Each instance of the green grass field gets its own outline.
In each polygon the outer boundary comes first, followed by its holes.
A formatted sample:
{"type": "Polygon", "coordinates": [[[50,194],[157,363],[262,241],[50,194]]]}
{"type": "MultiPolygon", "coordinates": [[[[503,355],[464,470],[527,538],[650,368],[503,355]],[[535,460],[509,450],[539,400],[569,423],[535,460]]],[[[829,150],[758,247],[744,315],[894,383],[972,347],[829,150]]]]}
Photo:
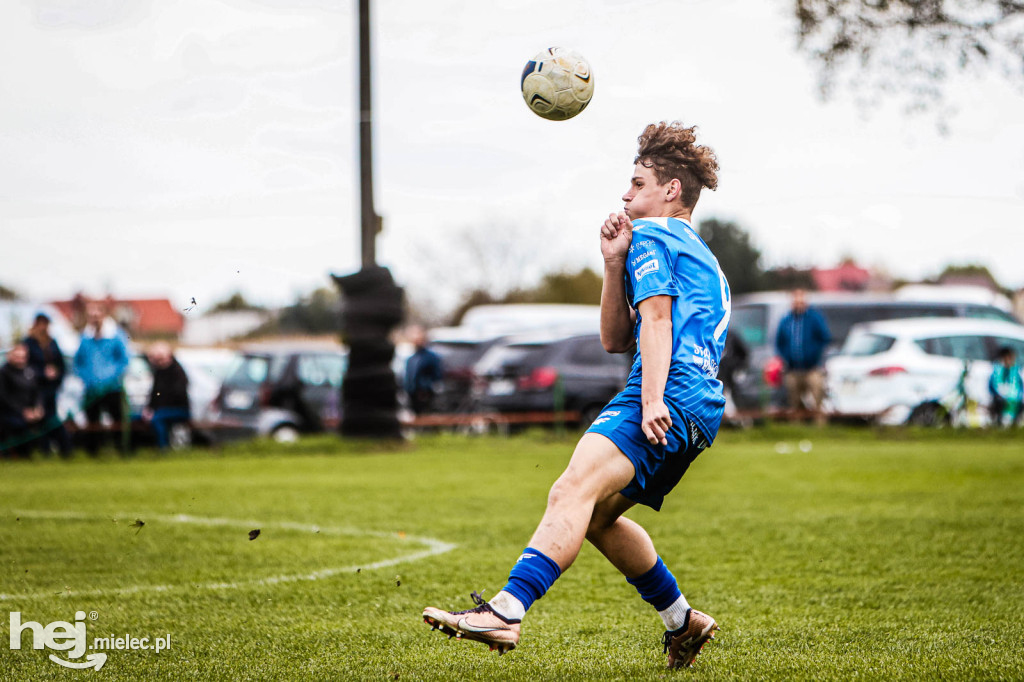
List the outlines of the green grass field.
{"type": "Polygon", "coordinates": [[[425,437],[397,449],[324,437],[287,447],[259,443],[162,457],[145,451],[132,459],[0,462],[0,679],[282,679],[451,680],[876,679],[1023,679],[1024,667],[1024,434],[820,431],[777,427],[766,431],[723,432],[715,446],[699,458],[659,514],[640,508],[629,515],[647,527],[692,604],[718,618],[723,630],[690,670],[664,671],[660,618],[590,546],[527,616],[519,649],[500,658],[479,644],[446,639],[419,621],[423,606],[469,608],[469,591],[497,592],[540,517],[548,488],[568,460],[575,440],[534,433],[512,438],[425,437]],[[110,651],[101,671],[67,670],[47,658],[49,653],[68,659],[69,653],[32,649],[32,632],[23,632],[21,651],[8,648],[8,612],[19,612],[22,622],[72,621],[83,610],[88,637],[171,637],[167,651],[110,651]],[[804,438],[813,444],[809,453],[797,447],[804,438]]]}

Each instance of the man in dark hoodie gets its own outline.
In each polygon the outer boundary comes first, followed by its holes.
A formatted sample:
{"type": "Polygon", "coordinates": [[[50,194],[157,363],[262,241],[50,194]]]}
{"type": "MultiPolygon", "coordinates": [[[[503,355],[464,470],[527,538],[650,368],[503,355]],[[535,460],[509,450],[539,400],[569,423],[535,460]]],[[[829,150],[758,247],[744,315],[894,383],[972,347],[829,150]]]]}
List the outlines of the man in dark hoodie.
{"type": "Polygon", "coordinates": [[[143,412],[143,418],[150,423],[159,447],[166,450],[169,446],[171,426],[181,423],[187,423],[191,418],[188,394],[188,379],[185,371],[174,356],[171,347],[166,343],[160,342],[153,345],[146,355],[153,374],[153,382],[148,403],[143,412]]]}
{"type": "Polygon", "coordinates": [[[45,313],[38,313],[24,341],[27,349],[29,366],[34,372],[44,411],[44,425],[43,445],[47,450],[54,446],[64,458],[70,455],[71,441],[57,410],[57,395],[66,373],[65,361],[61,349],[49,333],[50,318],[45,313]]]}
{"type": "Polygon", "coordinates": [[[22,342],[12,348],[8,354],[7,362],[0,369],[0,434],[0,451],[8,451],[21,455],[29,455],[35,440],[38,436],[38,426],[44,416],[41,397],[33,370],[28,366],[28,350],[22,342]]]}

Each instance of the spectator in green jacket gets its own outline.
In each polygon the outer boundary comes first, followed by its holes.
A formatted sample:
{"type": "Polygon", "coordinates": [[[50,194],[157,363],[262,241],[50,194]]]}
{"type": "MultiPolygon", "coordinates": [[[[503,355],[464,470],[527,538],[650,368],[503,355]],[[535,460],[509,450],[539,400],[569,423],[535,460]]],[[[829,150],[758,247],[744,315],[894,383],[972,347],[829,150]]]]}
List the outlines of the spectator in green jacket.
{"type": "Polygon", "coordinates": [[[1013,349],[1007,346],[1000,349],[997,354],[989,384],[991,398],[990,409],[993,421],[998,425],[1009,426],[1016,424],[1021,415],[1022,401],[1024,397],[1024,381],[1021,374],[1021,368],[1016,362],[1016,355],[1013,349]]]}

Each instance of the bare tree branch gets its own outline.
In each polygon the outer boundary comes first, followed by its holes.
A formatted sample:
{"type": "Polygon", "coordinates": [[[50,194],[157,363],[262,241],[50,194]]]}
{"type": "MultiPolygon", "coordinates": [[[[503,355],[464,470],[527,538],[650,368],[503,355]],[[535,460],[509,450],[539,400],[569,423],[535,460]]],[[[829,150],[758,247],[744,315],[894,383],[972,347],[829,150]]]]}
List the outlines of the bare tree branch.
{"type": "Polygon", "coordinates": [[[946,104],[945,96],[949,78],[956,73],[994,71],[1024,92],[1024,2],[1017,0],[796,0],[795,13],[798,23],[798,46],[819,65],[819,87],[824,98],[831,98],[840,80],[858,95],[863,104],[876,104],[883,97],[903,99],[907,110],[941,110],[946,104]]]}

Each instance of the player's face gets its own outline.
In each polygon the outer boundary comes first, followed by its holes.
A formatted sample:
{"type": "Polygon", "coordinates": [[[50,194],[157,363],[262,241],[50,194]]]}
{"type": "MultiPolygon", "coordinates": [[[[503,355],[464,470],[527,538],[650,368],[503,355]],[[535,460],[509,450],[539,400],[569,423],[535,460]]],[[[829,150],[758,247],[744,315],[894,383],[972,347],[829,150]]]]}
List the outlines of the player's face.
{"type": "Polygon", "coordinates": [[[624,211],[631,220],[649,217],[658,217],[664,215],[666,200],[666,186],[658,184],[654,171],[637,162],[635,166],[628,191],[621,197],[625,204],[624,211]]]}

